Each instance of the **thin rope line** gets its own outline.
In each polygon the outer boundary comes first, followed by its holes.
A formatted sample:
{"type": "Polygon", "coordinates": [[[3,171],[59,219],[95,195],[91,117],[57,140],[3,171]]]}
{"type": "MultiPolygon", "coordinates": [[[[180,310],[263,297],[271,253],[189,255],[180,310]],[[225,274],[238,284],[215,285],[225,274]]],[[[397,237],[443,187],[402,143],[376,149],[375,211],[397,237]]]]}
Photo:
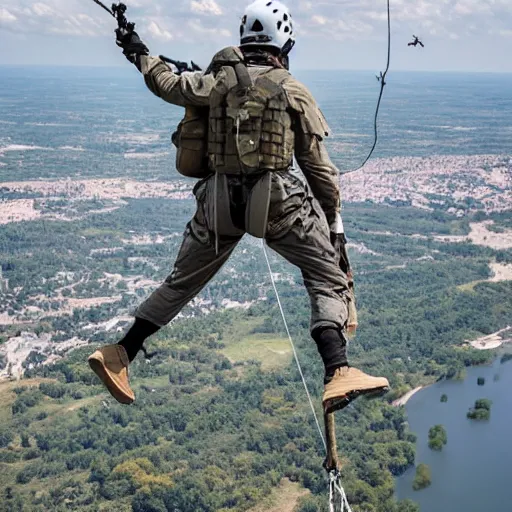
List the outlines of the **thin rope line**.
{"type": "Polygon", "coordinates": [[[345,505],[346,507],[347,512],[352,512],[352,510],[349,503],[345,493],[344,489],[341,485],[339,476],[338,476],[334,484],[334,488],[337,490],[341,497],[341,504],[342,512],[345,510],[345,505]]]}
{"type": "MultiPolygon", "coordinates": [[[[290,332],[284,311],[281,302],[270,263],[264,240],[262,240],[262,247],[269,272],[271,281],[283,321],[293,352],[294,356],[307,396],[315,421],[318,431],[327,454],[327,444],[320,425],[314,406],[302,369],[294,342],[290,332]]],[[[340,498],[340,511],[344,512],[346,507],[346,512],[352,512],[351,508],[340,480],[340,475],[338,471],[329,473],[329,504],[330,512],[335,512],[335,492],[338,491],[340,498]]]]}
{"type": "Polygon", "coordinates": [[[387,12],[388,34],[387,64],[384,72],[380,76],[381,87],[375,112],[374,121],[374,143],[368,155],[361,165],[355,169],[342,174],[344,175],[352,173],[362,169],[371,157],[378,143],[378,118],[381,102],[383,96],[384,88],[386,84],[386,77],[390,67],[391,49],[391,23],[390,4],[390,0],[387,0],[387,12]]]}
{"type": "Polygon", "coordinates": [[[314,406],[302,369],[295,346],[294,342],[290,333],[288,325],[284,311],[276,285],[265,244],[264,240],[262,240],[262,246],[273,287],[284,324],[292,349],[297,366],[304,386],[311,409],[325,450],[327,453],[327,446],[314,406]]]}

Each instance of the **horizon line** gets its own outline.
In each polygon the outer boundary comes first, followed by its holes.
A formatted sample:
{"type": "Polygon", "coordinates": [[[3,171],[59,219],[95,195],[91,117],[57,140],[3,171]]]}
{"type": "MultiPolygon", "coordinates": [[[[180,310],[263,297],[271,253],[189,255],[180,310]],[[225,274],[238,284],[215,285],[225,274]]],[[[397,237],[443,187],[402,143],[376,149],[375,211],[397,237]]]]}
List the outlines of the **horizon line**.
{"type": "MultiPolygon", "coordinates": [[[[40,64],[22,64],[0,63],[0,68],[35,68],[39,69],[44,68],[59,68],[63,69],[67,68],[84,69],[128,69],[125,65],[92,65],[70,64],[54,64],[50,65],[40,64]]],[[[438,73],[469,74],[512,74],[512,71],[480,70],[444,70],[422,69],[407,69],[399,68],[395,69],[391,68],[389,72],[410,73],[438,73]]],[[[334,72],[339,71],[376,73],[375,69],[351,68],[304,68],[300,68],[292,69],[292,72],[334,72]]]]}

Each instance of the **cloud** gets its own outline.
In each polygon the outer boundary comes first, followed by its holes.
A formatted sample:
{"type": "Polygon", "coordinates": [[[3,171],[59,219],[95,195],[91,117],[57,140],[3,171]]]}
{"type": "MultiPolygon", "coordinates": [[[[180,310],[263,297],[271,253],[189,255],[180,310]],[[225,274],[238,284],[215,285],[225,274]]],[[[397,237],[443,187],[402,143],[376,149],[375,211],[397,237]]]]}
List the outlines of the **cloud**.
{"type": "MultiPolygon", "coordinates": [[[[205,37],[217,39],[219,35],[223,38],[227,38],[231,37],[231,33],[228,29],[219,27],[213,27],[211,28],[206,26],[199,20],[195,20],[193,19],[188,22],[187,26],[194,32],[198,35],[205,37]]],[[[225,44],[225,41],[222,42],[225,44]]],[[[194,37],[197,38],[197,36],[194,37]]]]}
{"type": "Polygon", "coordinates": [[[160,25],[153,20],[147,27],[149,31],[155,39],[163,41],[169,41],[174,39],[173,35],[167,30],[159,26],[160,25]]]}
{"type": "Polygon", "coordinates": [[[319,25],[323,25],[327,24],[328,21],[326,17],[318,15],[314,15],[311,19],[311,21],[315,24],[319,25]]]}
{"type": "Polygon", "coordinates": [[[222,8],[213,0],[202,0],[198,1],[196,0],[192,0],[190,5],[191,11],[195,13],[215,15],[215,16],[219,16],[223,14],[222,8]]]}
{"type": "Polygon", "coordinates": [[[42,35],[47,34],[80,37],[98,37],[108,26],[108,15],[99,17],[93,2],[82,2],[78,4],[62,0],[47,0],[43,2],[33,2],[25,0],[3,0],[7,6],[0,8],[0,23],[8,21],[9,25],[4,25],[6,29],[17,34],[29,33],[42,35]]]}
{"type": "MultiPolygon", "coordinates": [[[[395,39],[410,37],[413,32],[427,39],[448,43],[452,40],[490,38],[509,39],[512,25],[512,0],[391,0],[392,30],[395,39]]],[[[236,43],[239,17],[250,0],[175,0],[171,3],[163,0],[127,0],[128,20],[137,22],[137,30],[142,37],[166,42],[203,44],[210,47],[236,43]]],[[[330,41],[350,40],[360,44],[371,43],[381,39],[386,31],[387,16],[385,0],[378,2],[370,0],[282,0],[290,5],[297,27],[298,42],[302,47],[324,45],[330,41]]],[[[100,38],[112,33],[116,22],[90,0],[0,0],[0,25],[3,31],[17,36],[30,33],[34,45],[39,45],[44,34],[78,38],[100,38]]]]}
{"type": "Polygon", "coordinates": [[[4,8],[0,8],[0,23],[12,23],[16,21],[17,17],[6,9],[4,8]]]}
{"type": "Polygon", "coordinates": [[[43,3],[36,3],[32,5],[32,10],[36,16],[52,16],[56,14],[53,9],[49,6],[43,3]]]}

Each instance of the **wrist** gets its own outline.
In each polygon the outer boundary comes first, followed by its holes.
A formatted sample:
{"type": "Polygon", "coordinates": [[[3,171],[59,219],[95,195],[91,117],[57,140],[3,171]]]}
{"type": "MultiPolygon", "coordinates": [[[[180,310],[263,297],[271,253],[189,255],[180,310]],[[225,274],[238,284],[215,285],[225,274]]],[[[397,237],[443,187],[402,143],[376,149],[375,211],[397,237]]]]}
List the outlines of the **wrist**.
{"type": "Polygon", "coordinates": [[[339,212],[337,212],[334,219],[330,222],[330,229],[331,233],[338,235],[344,233],[344,229],[343,222],[341,216],[339,212]]]}

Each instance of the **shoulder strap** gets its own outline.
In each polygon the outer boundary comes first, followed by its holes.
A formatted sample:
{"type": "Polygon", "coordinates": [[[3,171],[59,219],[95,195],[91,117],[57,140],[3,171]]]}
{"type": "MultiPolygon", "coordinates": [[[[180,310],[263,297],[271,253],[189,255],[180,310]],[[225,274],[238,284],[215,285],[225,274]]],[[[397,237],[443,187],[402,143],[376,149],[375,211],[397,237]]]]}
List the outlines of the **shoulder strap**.
{"type": "Polygon", "coordinates": [[[237,77],[238,83],[241,87],[246,88],[253,86],[253,81],[246,65],[244,62],[239,62],[233,66],[237,77]]]}

